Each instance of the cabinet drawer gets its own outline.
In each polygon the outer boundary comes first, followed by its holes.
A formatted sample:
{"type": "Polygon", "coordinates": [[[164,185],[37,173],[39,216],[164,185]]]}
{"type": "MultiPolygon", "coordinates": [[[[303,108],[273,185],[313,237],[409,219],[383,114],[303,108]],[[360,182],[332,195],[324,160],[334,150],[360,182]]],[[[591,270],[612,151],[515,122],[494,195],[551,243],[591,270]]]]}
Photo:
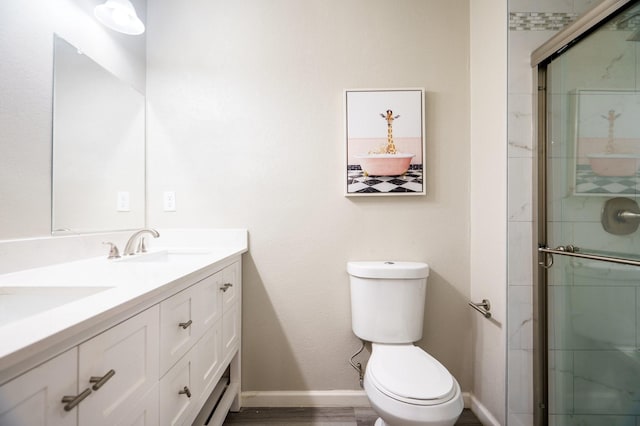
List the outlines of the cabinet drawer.
{"type": "Polygon", "coordinates": [[[100,334],[79,346],[79,388],[92,387],[92,393],[79,406],[79,421],[80,425],[105,426],[112,426],[123,413],[133,409],[158,381],[159,313],[158,305],[147,310],[100,334]]]}
{"type": "Polygon", "coordinates": [[[201,325],[195,315],[197,301],[198,297],[195,287],[191,287],[161,302],[160,307],[160,375],[162,375],[190,349],[198,338],[198,329],[201,325]]]}
{"type": "Polygon", "coordinates": [[[237,262],[225,268],[222,272],[223,276],[222,281],[222,286],[227,290],[223,292],[223,312],[241,300],[241,267],[240,262],[237,262]]]}

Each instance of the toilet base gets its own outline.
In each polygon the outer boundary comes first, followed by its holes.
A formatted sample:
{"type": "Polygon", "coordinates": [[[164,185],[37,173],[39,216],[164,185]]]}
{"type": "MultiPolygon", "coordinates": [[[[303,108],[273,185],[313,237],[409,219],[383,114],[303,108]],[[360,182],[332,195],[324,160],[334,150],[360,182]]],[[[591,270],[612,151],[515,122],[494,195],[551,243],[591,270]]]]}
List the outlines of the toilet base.
{"type": "MultiPolygon", "coordinates": [[[[390,424],[384,421],[382,418],[378,417],[373,426],[395,426],[394,424],[390,424]]],[[[451,423],[446,422],[444,423],[437,423],[440,424],[453,424],[451,423]]],[[[428,423],[431,424],[433,423],[428,423]]],[[[457,419],[456,420],[457,422],[457,419]]]]}
{"type": "Polygon", "coordinates": [[[364,389],[370,402],[372,409],[377,413],[380,418],[375,422],[375,426],[454,426],[457,420],[463,411],[464,405],[459,385],[454,378],[455,395],[449,400],[440,404],[423,406],[410,404],[398,401],[381,392],[375,385],[371,383],[370,370],[365,370],[364,385],[364,389]]]}

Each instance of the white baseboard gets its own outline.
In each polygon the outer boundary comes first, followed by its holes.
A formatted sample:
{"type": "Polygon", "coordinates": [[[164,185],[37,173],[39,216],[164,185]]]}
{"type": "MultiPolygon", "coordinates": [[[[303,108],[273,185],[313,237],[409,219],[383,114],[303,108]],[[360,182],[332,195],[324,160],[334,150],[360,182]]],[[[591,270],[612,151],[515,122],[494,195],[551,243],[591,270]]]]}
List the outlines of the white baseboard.
{"type": "Polygon", "coordinates": [[[364,390],[331,390],[329,391],[242,391],[241,398],[243,407],[369,407],[370,405],[364,390]]]}
{"type": "MultiPolygon", "coordinates": [[[[242,407],[371,407],[364,390],[330,390],[328,391],[243,391],[241,395],[242,407]]],[[[482,424],[486,426],[501,426],[500,424],[486,407],[472,394],[467,392],[463,392],[464,407],[471,410],[482,424]]]]}
{"type": "MultiPolygon", "coordinates": [[[[331,390],[329,391],[242,391],[241,398],[243,407],[371,407],[364,390],[331,390]]],[[[467,392],[463,392],[463,399],[465,408],[473,408],[475,398],[467,392]]],[[[485,410],[484,406],[476,402],[475,404],[485,410]]]]}
{"type": "MultiPolygon", "coordinates": [[[[502,426],[498,421],[491,413],[474,395],[470,394],[470,406],[468,407],[476,416],[481,423],[486,426],[502,426]]],[[[466,401],[464,406],[467,407],[466,401]]]]}

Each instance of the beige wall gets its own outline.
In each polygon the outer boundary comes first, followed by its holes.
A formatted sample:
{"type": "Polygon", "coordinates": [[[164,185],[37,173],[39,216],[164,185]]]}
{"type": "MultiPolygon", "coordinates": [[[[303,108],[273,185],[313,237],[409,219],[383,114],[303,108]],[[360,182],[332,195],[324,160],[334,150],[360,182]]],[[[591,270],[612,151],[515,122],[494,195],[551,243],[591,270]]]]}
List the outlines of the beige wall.
{"type": "MultiPolygon", "coordinates": [[[[288,0],[230,2],[195,0],[188,6],[166,0],[156,0],[150,5],[148,26],[149,156],[149,213],[152,226],[248,227],[251,234],[251,251],[245,262],[244,329],[244,390],[357,389],[357,377],[346,361],[359,344],[351,331],[346,261],[362,259],[400,259],[426,261],[431,265],[424,338],[419,344],[443,362],[459,380],[464,390],[474,393],[498,418],[504,410],[502,340],[500,327],[486,333],[466,304],[468,298],[491,297],[500,322],[501,261],[494,270],[481,264],[486,259],[482,238],[501,246],[501,222],[497,221],[505,177],[501,173],[500,131],[503,127],[500,96],[501,58],[489,68],[481,49],[499,44],[505,16],[496,2],[405,0],[391,4],[377,0],[318,0],[303,2],[288,0]],[[426,197],[343,198],[344,185],[343,92],[346,88],[424,87],[426,91],[426,197]],[[178,212],[162,212],[162,191],[176,190],[178,212]],[[497,198],[499,203],[484,211],[484,197],[497,198]],[[482,381],[494,374],[496,388],[482,381]],[[488,109],[485,95],[499,110],[488,109]],[[470,52],[470,38],[478,50],[470,52]]],[[[49,234],[52,34],[56,32],[141,89],[145,86],[144,39],[115,34],[96,24],[90,13],[97,0],[70,0],[50,3],[11,0],[0,3],[0,50],[4,55],[0,78],[0,239],[27,237],[49,234]]],[[[144,19],[144,0],[133,1],[144,19]]],[[[503,260],[504,247],[489,257],[503,260]]]]}
{"type": "MultiPolygon", "coordinates": [[[[53,33],[58,34],[115,74],[143,92],[145,88],[145,36],[132,37],[116,33],[99,24],[93,16],[93,7],[101,2],[97,0],[58,0],[54,1],[4,0],[0,2],[0,52],[2,56],[0,70],[0,239],[22,238],[49,235],[51,231],[51,155],[53,56],[53,33]]],[[[145,16],[146,0],[132,1],[143,21],[145,16]]]]}
{"type": "Polygon", "coordinates": [[[470,252],[471,298],[475,301],[490,299],[492,316],[490,320],[474,313],[473,322],[474,335],[473,348],[473,396],[482,406],[472,406],[484,424],[505,424],[506,366],[506,340],[507,314],[506,309],[507,271],[506,267],[507,191],[507,1],[475,0],[470,2],[470,24],[471,42],[470,53],[471,75],[471,145],[470,252]]]}
{"type": "Polygon", "coordinates": [[[420,345],[442,361],[459,380],[464,391],[472,391],[472,314],[466,304],[469,294],[469,168],[470,164],[469,101],[469,1],[405,0],[391,3],[380,0],[247,0],[242,2],[193,0],[186,8],[182,2],[154,0],[148,8],[148,160],[150,225],[161,227],[189,226],[246,227],[250,230],[250,254],[245,258],[243,308],[243,390],[301,390],[358,389],[357,376],[346,361],[360,344],[351,331],[348,280],[344,267],[348,260],[398,259],[428,262],[432,268],[427,293],[425,331],[420,345]],[[426,88],[426,197],[344,198],[344,155],[343,89],[422,87],[426,88]],[[176,191],[177,212],[162,212],[162,192],[176,191]]]}

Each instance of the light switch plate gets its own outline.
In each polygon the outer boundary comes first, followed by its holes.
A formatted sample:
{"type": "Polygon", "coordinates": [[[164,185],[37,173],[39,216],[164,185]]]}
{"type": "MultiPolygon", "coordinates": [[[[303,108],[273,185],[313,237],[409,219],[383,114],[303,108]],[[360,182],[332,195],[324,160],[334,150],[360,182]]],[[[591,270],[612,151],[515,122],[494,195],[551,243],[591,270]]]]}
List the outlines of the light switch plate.
{"type": "Polygon", "coordinates": [[[122,212],[126,212],[130,211],[130,192],[128,191],[119,191],[117,194],[117,211],[122,212]]]}
{"type": "Polygon", "coordinates": [[[164,201],[164,211],[169,211],[167,212],[176,211],[176,201],[175,192],[173,191],[166,191],[165,190],[163,199],[164,201]]]}

